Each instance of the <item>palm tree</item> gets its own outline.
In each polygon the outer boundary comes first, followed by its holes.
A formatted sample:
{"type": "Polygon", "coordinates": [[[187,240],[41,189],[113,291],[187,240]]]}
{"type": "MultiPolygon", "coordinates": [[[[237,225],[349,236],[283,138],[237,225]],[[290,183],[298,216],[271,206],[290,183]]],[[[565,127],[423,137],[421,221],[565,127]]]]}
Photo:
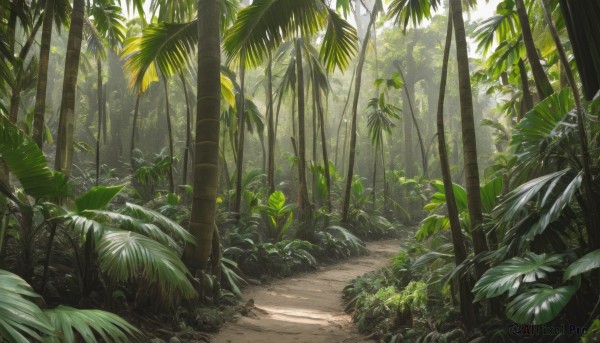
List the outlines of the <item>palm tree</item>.
{"type": "Polygon", "coordinates": [[[38,81],[35,106],[34,114],[33,135],[34,140],[40,148],[43,146],[44,121],[46,108],[46,97],[48,70],[49,57],[52,34],[54,15],[54,0],[46,0],[44,11],[44,16],[40,46],[40,54],[38,70],[38,81]]]}
{"type": "MultiPolygon", "coordinates": [[[[484,233],[482,229],[483,220],[480,190],[480,183],[477,156],[476,135],[473,112],[472,93],[470,79],[468,54],[467,49],[466,35],[464,25],[461,0],[450,0],[451,15],[453,21],[457,55],[457,60],[459,84],[459,93],[461,112],[461,123],[463,147],[465,182],[466,189],[468,197],[468,208],[470,217],[474,251],[476,255],[484,252],[488,250],[487,244],[484,233]]],[[[484,269],[480,266],[477,270],[480,277],[483,273],[484,269]]]]}
{"type": "Polygon", "coordinates": [[[187,244],[182,258],[190,270],[195,274],[199,270],[206,270],[212,249],[213,235],[215,228],[215,218],[218,178],[219,142],[220,124],[219,120],[221,99],[220,95],[221,87],[220,67],[221,63],[220,50],[220,0],[198,0],[197,10],[198,40],[197,114],[196,127],[196,137],[194,151],[194,183],[192,208],[189,225],[189,232],[195,237],[195,245],[187,244]]]}
{"type": "Polygon", "coordinates": [[[360,91],[362,75],[362,70],[364,65],[371,29],[375,21],[377,15],[382,6],[380,1],[377,1],[371,11],[371,16],[368,26],[367,24],[366,34],[364,38],[359,56],[355,78],[354,94],[352,106],[352,114],[350,134],[350,146],[348,167],[342,211],[342,222],[347,223],[349,219],[349,212],[351,196],[351,189],[354,176],[354,163],[356,152],[357,120],[358,102],[360,91]]]}
{"type": "MultiPolygon", "coordinates": [[[[444,122],[444,104],[446,83],[447,79],[448,63],[452,38],[452,16],[448,14],[448,26],[445,42],[439,94],[437,109],[437,132],[441,171],[444,186],[445,196],[454,252],[455,263],[458,267],[467,257],[467,253],[462,232],[456,201],[454,194],[448,155],[446,144],[444,122]]],[[[459,278],[458,283],[460,295],[460,306],[462,319],[465,325],[468,329],[472,329],[476,324],[475,311],[473,307],[473,298],[467,281],[459,278]]]]}
{"type": "Polygon", "coordinates": [[[75,102],[77,79],[79,71],[79,61],[81,53],[81,45],[83,33],[85,6],[85,0],[74,0],[71,15],[71,21],[67,46],[62,97],[57,138],[56,148],[55,169],[63,173],[68,177],[70,175],[73,153],[73,139],[75,102]]]}

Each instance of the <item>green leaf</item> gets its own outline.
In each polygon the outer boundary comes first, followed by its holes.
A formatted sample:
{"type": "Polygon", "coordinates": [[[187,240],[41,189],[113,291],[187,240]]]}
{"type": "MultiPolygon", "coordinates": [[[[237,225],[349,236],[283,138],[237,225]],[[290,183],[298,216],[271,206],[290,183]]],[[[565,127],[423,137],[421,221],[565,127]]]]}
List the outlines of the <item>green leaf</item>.
{"type": "Polygon", "coordinates": [[[44,341],[40,334],[49,335],[54,335],[54,329],[52,325],[43,314],[41,309],[29,299],[40,297],[32,289],[26,281],[14,274],[4,270],[0,270],[0,339],[6,339],[10,342],[19,343],[26,343],[33,339],[37,341],[44,341]]]}
{"type": "Polygon", "coordinates": [[[528,324],[539,325],[547,323],[556,318],[569,301],[578,288],[576,285],[564,286],[555,288],[545,285],[539,285],[519,295],[512,301],[507,306],[506,314],[509,319],[519,324],[528,324]]]}
{"type": "Polygon", "coordinates": [[[563,278],[565,281],[572,278],[572,277],[589,271],[593,269],[600,268],[600,248],[585,255],[577,260],[571,264],[569,266],[565,271],[563,278]]]}
{"type": "Polygon", "coordinates": [[[539,255],[530,252],[524,257],[515,257],[506,261],[499,265],[491,268],[478,280],[473,289],[475,296],[475,302],[487,298],[493,298],[507,292],[509,296],[515,295],[523,282],[527,283],[531,283],[546,277],[548,273],[556,271],[555,267],[560,266],[562,262],[562,255],[549,255],[543,254],[539,255]]]}
{"type": "Polygon", "coordinates": [[[66,194],[61,174],[48,168],[46,158],[35,142],[22,131],[20,130],[5,117],[0,115],[0,154],[11,172],[19,181],[25,192],[36,199],[62,196],[66,194]]]}
{"type": "Polygon", "coordinates": [[[49,340],[52,342],[76,342],[75,331],[85,343],[110,342],[130,342],[142,333],[118,315],[112,313],[99,310],[89,310],[77,309],[65,306],[60,306],[54,309],[45,310],[44,314],[58,331],[59,336],[49,340]],[[102,337],[101,341],[97,336],[102,337]]]}
{"type": "Polygon", "coordinates": [[[184,228],[172,220],[153,210],[137,205],[130,203],[125,203],[125,210],[126,214],[143,221],[147,223],[153,223],[161,227],[161,228],[177,238],[191,244],[195,244],[195,238],[184,228]]]}
{"type": "Polygon", "coordinates": [[[95,186],[87,192],[75,200],[76,209],[78,213],[80,213],[86,210],[98,210],[105,209],[110,203],[113,199],[123,188],[123,186],[115,186],[111,187],[103,186],[95,186]]]}
{"type": "Polygon", "coordinates": [[[193,298],[197,296],[195,289],[188,278],[191,277],[189,272],[183,263],[173,250],[149,238],[133,232],[116,231],[105,233],[99,241],[96,248],[100,270],[115,282],[123,282],[140,279],[149,284],[157,284],[165,300],[174,302],[180,297],[187,299],[193,298]]]}
{"type": "Polygon", "coordinates": [[[268,204],[271,209],[277,210],[281,209],[284,205],[286,199],[284,194],[280,191],[275,191],[270,195],[268,200],[268,204]]]}
{"type": "MultiPolygon", "coordinates": [[[[459,213],[464,211],[468,208],[467,195],[466,190],[461,186],[457,184],[453,183],[453,190],[458,210],[459,213]]],[[[441,181],[432,182],[432,185],[445,195],[444,186],[441,181]]]]}
{"type": "Polygon", "coordinates": [[[503,184],[502,177],[496,177],[483,185],[480,189],[482,207],[483,213],[491,213],[493,209],[497,202],[498,197],[502,194],[502,188],[503,184]]]}

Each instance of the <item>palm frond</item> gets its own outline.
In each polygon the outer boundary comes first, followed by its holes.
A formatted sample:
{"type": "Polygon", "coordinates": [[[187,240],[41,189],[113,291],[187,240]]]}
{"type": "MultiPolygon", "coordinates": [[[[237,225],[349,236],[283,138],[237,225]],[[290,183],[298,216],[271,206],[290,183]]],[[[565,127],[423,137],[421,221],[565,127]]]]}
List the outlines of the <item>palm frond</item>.
{"type": "Polygon", "coordinates": [[[66,306],[60,306],[54,309],[46,310],[43,313],[57,330],[58,336],[50,338],[50,342],[76,342],[75,333],[86,343],[109,342],[128,342],[142,334],[141,332],[118,315],[109,312],[98,310],[89,310],[77,309],[66,306]],[[97,336],[102,338],[101,340],[97,336]]]}
{"type": "Polygon", "coordinates": [[[99,241],[96,248],[100,270],[117,283],[138,279],[144,280],[148,284],[156,284],[165,298],[175,302],[178,297],[189,299],[198,296],[189,279],[191,275],[183,263],[173,250],[145,236],[133,232],[116,231],[105,233],[99,241]]]}
{"type": "Polygon", "coordinates": [[[111,47],[116,47],[124,41],[126,35],[125,22],[125,17],[123,16],[121,7],[108,2],[99,1],[95,1],[90,11],[95,29],[100,33],[102,37],[105,37],[111,47]]]}
{"type": "Polygon", "coordinates": [[[341,70],[345,70],[348,66],[351,59],[357,52],[357,43],[358,39],[356,29],[346,21],[340,17],[338,13],[327,7],[329,14],[327,28],[324,36],[320,54],[326,69],[329,73],[333,72],[337,67],[341,70]]]}
{"type": "Polygon", "coordinates": [[[32,339],[40,342],[45,340],[40,334],[47,335],[54,335],[54,329],[52,325],[43,314],[41,309],[33,302],[29,299],[39,297],[25,280],[14,274],[4,270],[0,270],[0,306],[0,339],[6,339],[10,342],[21,343],[27,343],[32,339]]]}
{"type": "Polygon", "coordinates": [[[554,272],[562,263],[562,255],[548,255],[544,254],[538,255],[534,253],[529,253],[524,257],[515,257],[504,262],[497,266],[491,268],[478,280],[473,289],[476,301],[487,298],[493,298],[505,293],[512,297],[516,294],[523,283],[532,283],[541,279],[546,278],[548,273],[554,272]]]}
{"type": "Polygon", "coordinates": [[[125,203],[125,213],[144,222],[156,224],[164,230],[178,239],[190,244],[194,244],[196,239],[185,229],[181,225],[153,210],[137,205],[130,203],[125,203]]]}
{"type": "Polygon", "coordinates": [[[425,19],[430,17],[432,12],[434,12],[440,4],[440,0],[392,0],[388,8],[388,16],[390,17],[405,30],[406,30],[410,22],[415,27],[425,19]]]}
{"type": "Polygon", "coordinates": [[[190,59],[196,47],[198,37],[197,30],[197,20],[185,23],[169,23],[163,22],[151,25],[145,28],[141,37],[135,37],[127,40],[121,56],[126,59],[125,68],[130,76],[130,88],[138,88],[142,93],[148,87],[151,82],[157,79],[156,66],[165,77],[173,76],[190,64],[190,59]]]}
{"type": "Polygon", "coordinates": [[[97,186],[92,188],[84,194],[76,199],[75,203],[77,211],[80,212],[87,210],[100,210],[106,208],[111,202],[114,198],[123,188],[123,186],[115,186],[111,187],[103,186],[97,186]]]}
{"type": "Polygon", "coordinates": [[[46,198],[66,195],[66,182],[63,174],[54,171],[47,167],[47,162],[45,156],[33,140],[11,123],[9,119],[0,115],[0,154],[10,170],[19,181],[25,192],[29,195],[35,198],[46,198]]]}

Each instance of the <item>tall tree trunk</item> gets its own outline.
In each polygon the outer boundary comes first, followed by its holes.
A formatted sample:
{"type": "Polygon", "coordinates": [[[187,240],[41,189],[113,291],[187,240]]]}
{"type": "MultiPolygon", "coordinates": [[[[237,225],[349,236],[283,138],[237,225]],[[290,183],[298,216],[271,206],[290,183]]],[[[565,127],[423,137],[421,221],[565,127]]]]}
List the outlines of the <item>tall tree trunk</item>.
{"type": "Polygon", "coordinates": [[[267,140],[268,152],[267,175],[267,181],[269,190],[269,194],[273,193],[275,189],[274,172],[275,174],[275,143],[274,124],[273,120],[274,115],[273,106],[273,97],[272,74],[272,59],[271,52],[269,51],[267,68],[266,72],[267,86],[266,84],[267,102],[268,100],[266,116],[267,114],[267,140]]]}
{"type": "Polygon", "coordinates": [[[531,67],[532,72],[537,91],[542,100],[551,95],[553,91],[547,75],[542,66],[535,46],[527,12],[524,2],[524,0],[515,0],[519,21],[520,23],[523,41],[526,51],[528,60],[531,67]]]}
{"type": "Polygon", "coordinates": [[[66,55],[63,88],[59,122],[56,145],[55,169],[63,173],[69,178],[72,165],[73,151],[74,118],[75,108],[77,79],[79,70],[79,63],[81,52],[81,44],[83,32],[83,27],[85,0],[74,0],[71,15],[71,21],[67,46],[66,55]]]}
{"type": "Polygon", "coordinates": [[[218,180],[218,167],[220,120],[220,65],[221,61],[220,40],[220,0],[198,0],[198,49],[197,110],[194,168],[193,199],[189,225],[189,231],[196,239],[196,245],[187,244],[184,251],[183,260],[192,272],[197,275],[199,270],[206,270],[211,251],[215,224],[215,215],[218,180]]]}
{"type": "MultiPolygon", "coordinates": [[[[421,154],[423,173],[424,177],[428,179],[428,166],[427,155],[422,134],[413,108],[411,98],[411,93],[414,97],[414,82],[410,93],[407,87],[403,87],[405,91],[407,103],[408,103],[412,121],[416,129],[421,154]]],[[[404,80],[404,75],[400,67],[399,63],[396,63],[396,67],[400,73],[403,80],[404,80]]],[[[412,156],[412,150],[411,153],[412,156]]]]}
{"type": "Polygon", "coordinates": [[[182,84],[185,98],[186,108],[186,140],[184,150],[182,177],[182,184],[185,185],[187,184],[188,170],[188,162],[190,157],[191,133],[191,124],[192,116],[190,107],[189,98],[185,76],[180,72],[180,77],[182,84]]]}
{"type": "Polygon", "coordinates": [[[577,120],[579,141],[582,151],[581,161],[583,168],[583,181],[584,195],[587,204],[586,219],[586,227],[591,251],[600,247],[600,213],[598,203],[593,190],[593,177],[590,166],[591,162],[588,140],[585,127],[585,116],[578,87],[574,77],[567,57],[552,19],[547,0],[540,0],[544,11],[544,16],[551,34],[556,45],[560,60],[563,66],[574,96],[577,110],[577,120]]]}
{"type": "Polygon", "coordinates": [[[354,172],[354,165],[356,150],[357,122],[358,102],[360,93],[362,74],[362,70],[364,65],[371,28],[374,22],[376,16],[373,13],[369,22],[364,40],[363,39],[356,72],[354,95],[352,106],[352,114],[350,134],[350,146],[348,168],[342,211],[342,223],[348,223],[348,217],[350,204],[351,188],[354,172]]]}
{"type": "Polygon", "coordinates": [[[102,82],[102,63],[100,57],[97,60],[97,97],[98,109],[97,113],[98,117],[97,124],[96,149],[95,164],[96,162],[96,174],[95,185],[98,186],[100,171],[100,139],[102,128],[102,120],[103,98],[102,89],[103,91],[102,82]]]}
{"type": "MultiPolygon", "coordinates": [[[[337,131],[336,139],[336,143],[335,147],[336,147],[334,164],[337,169],[338,165],[339,167],[338,162],[339,142],[341,134],[341,129],[342,125],[344,122],[345,115],[350,99],[352,88],[354,81],[357,68],[354,68],[347,94],[346,99],[344,106],[344,107],[341,113],[340,120],[337,131]]],[[[344,140],[344,145],[346,144],[346,140],[344,140]]],[[[342,162],[342,165],[344,165],[344,162],[342,162]]]]}
{"type": "MultiPolygon", "coordinates": [[[[406,63],[406,67],[408,74],[408,78],[403,76],[402,78],[404,82],[404,93],[402,99],[402,113],[406,115],[411,112],[410,96],[415,94],[414,88],[415,88],[413,77],[414,72],[413,53],[415,42],[413,41],[408,44],[406,51],[407,55],[406,63]]],[[[415,177],[413,140],[413,121],[409,120],[406,117],[403,121],[404,129],[404,155],[405,173],[406,177],[410,178],[415,177]]],[[[395,67],[400,71],[402,69],[398,60],[395,67]]]]}
{"type": "Polygon", "coordinates": [[[40,148],[43,146],[44,122],[46,106],[46,97],[48,70],[50,47],[51,43],[54,14],[54,0],[46,0],[44,12],[44,18],[42,26],[42,32],[40,44],[40,56],[38,64],[38,78],[34,113],[33,130],[33,139],[40,148]]]}
{"type": "Polygon", "coordinates": [[[136,101],[135,106],[132,127],[131,139],[130,150],[130,161],[132,172],[137,168],[137,167],[134,160],[133,155],[135,148],[135,143],[137,132],[137,124],[139,112],[139,109],[141,93],[138,93],[136,97],[136,101]]]}
{"type": "Polygon", "coordinates": [[[329,161],[327,147],[326,135],[323,106],[320,93],[317,87],[314,95],[316,99],[318,118],[320,126],[320,130],[322,150],[322,155],[324,167],[324,174],[327,194],[326,197],[328,211],[330,214],[332,210],[331,191],[331,180],[329,168],[329,161]]]}
{"type": "Polygon", "coordinates": [[[522,89],[522,108],[523,110],[520,115],[518,119],[520,121],[524,116],[527,113],[533,108],[533,99],[529,88],[527,75],[527,71],[523,60],[519,57],[518,66],[519,70],[522,89]]]}
{"type": "MultiPolygon", "coordinates": [[[[459,93],[461,112],[461,121],[464,165],[465,183],[468,199],[468,207],[471,224],[471,232],[473,240],[474,252],[476,255],[484,252],[488,250],[486,239],[482,227],[483,221],[480,190],[480,183],[477,156],[476,135],[474,120],[472,97],[466,36],[462,14],[462,7],[461,0],[450,0],[450,5],[454,27],[457,55],[457,59],[459,86],[459,93]]],[[[478,275],[481,276],[485,270],[482,266],[478,266],[478,275]]]]}
{"type": "Polygon", "coordinates": [[[240,94],[238,94],[237,107],[237,114],[238,136],[236,170],[236,187],[234,208],[233,211],[236,217],[236,221],[239,221],[241,213],[242,186],[243,174],[244,151],[245,133],[246,112],[245,105],[245,61],[242,59],[240,63],[239,78],[240,76],[240,94]]]}
{"type": "Polygon", "coordinates": [[[310,215],[310,206],[307,187],[306,170],[305,121],[305,102],[304,79],[301,38],[297,38],[295,44],[296,53],[297,83],[298,118],[298,148],[299,180],[300,209],[304,217],[310,215]]]}
{"type": "MultiPolygon", "coordinates": [[[[441,169],[446,199],[447,210],[450,223],[452,240],[456,265],[461,264],[466,258],[467,254],[460,223],[458,211],[453,190],[450,167],[446,145],[444,122],[444,104],[447,76],[449,55],[451,46],[452,36],[452,16],[448,16],[448,26],[445,43],[441,78],[437,110],[437,131],[441,169]]],[[[473,329],[476,325],[475,311],[473,305],[473,297],[470,291],[469,286],[465,279],[458,279],[458,284],[460,295],[460,309],[463,322],[468,329],[473,329]]]]}
{"type": "Polygon", "coordinates": [[[168,172],[169,193],[174,193],[175,189],[174,188],[173,163],[174,159],[174,149],[172,129],[171,122],[170,107],[168,89],[168,82],[167,78],[163,75],[164,85],[165,101],[166,117],[168,138],[169,148],[169,164],[170,164],[168,172]]]}

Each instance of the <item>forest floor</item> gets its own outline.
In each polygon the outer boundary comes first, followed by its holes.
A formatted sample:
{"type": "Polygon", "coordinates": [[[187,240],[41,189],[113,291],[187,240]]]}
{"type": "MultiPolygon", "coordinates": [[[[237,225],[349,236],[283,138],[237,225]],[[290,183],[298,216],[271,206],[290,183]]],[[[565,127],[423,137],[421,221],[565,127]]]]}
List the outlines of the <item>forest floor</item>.
{"type": "Polygon", "coordinates": [[[368,255],[321,267],[318,271],[306,273],[275,281],[265,286],[252,286],[244,289],[244,299],[252,309],[248,315],[240,318],[235,322],[225,324],[218,333],[210,337],[213,343],[252,343],[256,342],[273,343],[304,342],[316,343],[351,342],[371,342],[366,336],[359,334],[352,322],[351,316],[345,313],[341,292],[349,281],[368,272],[376,270],[388,264],[392,255],[399,251],[401,239],[367,242],[368,255]]]}

